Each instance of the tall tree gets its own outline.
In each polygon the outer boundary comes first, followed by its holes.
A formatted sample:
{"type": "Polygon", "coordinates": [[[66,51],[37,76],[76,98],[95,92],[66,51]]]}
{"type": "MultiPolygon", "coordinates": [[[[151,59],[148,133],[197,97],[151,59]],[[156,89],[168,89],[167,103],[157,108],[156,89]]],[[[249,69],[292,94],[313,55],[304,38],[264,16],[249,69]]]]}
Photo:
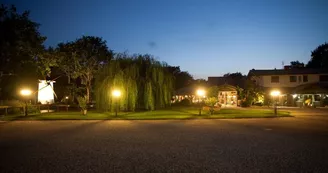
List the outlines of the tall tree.
{"type": "Polygon", "coordinates": [[[37,80],[37,65],[34,59],[44,51],[43,43],[46,38],[41,35],[38,30],[40,25],[32,21],[29,17],[29,11],[25,11],[21,13],[17,12],[16,6],[9,6],[1,4],[0,11],[0,71],[1,75],[0,80],[0,99],[11,99],[15,98],[17,86],[21,85],[30,87],[32,89],[37,89],[33,86],[36,86],[37,80]]]}
{"type": "Polygon", "coordinates": [[[38,30],[39,26],[40,25],[30,20],[29,15],[29,11],[25,11],[21,14],[18,13],[15,6],[8,7],[2,4],[0,8],[0,67],[0,71],[11,73],[17,73],[21,72],[23,64],[29,62],[44,49],[43,44],[46,38],[41,35],[38,30]]]}
{"type": "Polygon", "coordinates": [[[167,69],[171,74],[173,74],[175,82],[174,83],[174,87],[175,89],[179,89],[190,85],[194,81],[193,76],[186,71],[181,71],[179,66],[168,66],[167,69]]]}
{"type": "Polygon", "coordinates": [[[311,56],[311,60],[308,62],[307,67],[310,68],[328,68],[328,43],[324,43],[316,48],[316,49],[312,51],[311,56]]]}
{"type": "Polygon", "coordinates": [[[121,109],[127,111],[134,111],[136,108],[149,110],[153,110],[157,108],[162,108],[170,104],[172,91],[173,91],[173,76],[167,69],[167,64],[156,61],[155,59],[148,55],[142,55],[130,56],[123,54],[117,54],[115,60],[111,61],[101,69],[96,78],[96,93],[97,109],[104,111],[113,110],[115,101],[111,95],[111,90],[118,89],[122,92],[119,104],[121,109]]]}
{"type": "Polygon", "coordinates": [[[107,63],[111,60],[112,56],[112,51],[109,50],[106,44],[106,41],[99,37],[89,36],[84,36],[72,42],[59,44],[58,48],[61,53],[61,69],[67,74],[69,79],[71,78],[81,78],[81,83],[85,85],[87,101],[89,104],[90,100],[92,87],[92,83],[95,75],[101,66],[107,63]]]}

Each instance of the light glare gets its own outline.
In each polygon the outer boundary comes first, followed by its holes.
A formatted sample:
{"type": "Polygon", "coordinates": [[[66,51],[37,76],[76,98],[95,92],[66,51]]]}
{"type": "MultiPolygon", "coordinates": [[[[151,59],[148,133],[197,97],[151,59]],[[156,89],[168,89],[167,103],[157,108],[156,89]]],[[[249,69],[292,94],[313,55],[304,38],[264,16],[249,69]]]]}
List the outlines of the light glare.
{"type": "Polygon", "coordinates": [[[20,95],[27,96],[31,95],[32,91],[28,89],[23,89],[23,91],[22,89],[20,93],[22,94],[20,95]]]}
{"type": "Polygon", "coordinates": [[[279,96],[280,95],[280,91],[276,90],[271,92],[271,96],[279,96]]]}
{"type": "Polygon", "coordinates": [[[118,98],[119,97],[121,96],[121,92],[118,90],[113,90],[112,94],[113,96],[118,98]]]}
{"type": "Polygon", "coordinates": [[[205,91],[203,89],[199,89],[198,91],[197,89],[197,95],[200,96],[205,96],[205,91]]]}

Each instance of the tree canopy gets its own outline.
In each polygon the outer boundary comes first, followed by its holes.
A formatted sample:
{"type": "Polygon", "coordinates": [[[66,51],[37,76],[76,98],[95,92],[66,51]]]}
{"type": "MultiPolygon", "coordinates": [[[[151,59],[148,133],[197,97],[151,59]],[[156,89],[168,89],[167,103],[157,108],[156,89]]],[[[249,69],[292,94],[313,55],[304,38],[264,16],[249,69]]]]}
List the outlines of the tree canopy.
{"type": "Polygon", "coordinates": [[[293,69],[294,68],[300,68],[304,67],[304,63],[301,62],[297,60],[298,61],[291,61],[290,63],[293,69]]]}
{"type": "Polygon", "coordinates": [[[59,68],[68,76],[68,80],[69,84],[72,77],[74,79],[79,78],[81,79],[81,83],[85,85],[87,102],[89,103],[91,95],[92,86],[92,82],[96,74],[100,67],[109,62],[112,58],[113,54],[108,48],[105,41],[102,38],[93,36],[84,36],[72,42],[64,43],[59,43],[57,50],[59,52],[60,60],[59,62],[60,64],[59,68]]]}
{"type": "Polygon", "coordinates": [[[125,54],[118,54],[115,58],[103,67],[96,77],[96,95],[97,109],[103,111],[114,110],[115,102],[119,102],[120,110],[133,111],[136,109],[140,109],[153,110],[158,108],[162,108],[170,104],[172,91],[173,91],[173,76],[167,69],[167,64],[157,61],[149,55],[136,55],[131,57],[125,54]],[[115,100],[112,96],[111,92],[115,89],[120,90],[122,94],[120,100],[115,100]]]}
{"type": "Polygon", "coordinates": [[[323,43],[325,44],[320,45],[314,50],[312,51],[311,55],[311,59],[306,66],[306,67],[311,68],[328,68],[328,43],[323,43]]]}
{"type": "MultiPolygon", "coordinates": [[[[25,11],[21,14],[17,12],[16,7],[14,6],[9,7],[2,4],[0,8],[0,70],[4,73],[20,73],[24,63],[28,63],[40,53],[44,50],[43,43],[47,37],[42,37],[38,30],[39,24],[30,20],[29,15],[29,11],[25,11]]],[[[34,65],[31,62],[30,66],[34,65]]]]}
{"type": "Polygon", "coordinates": [[[37,81],[38,75],[37,73],[38,65],[35,61],[36,57],[44,53],[44,48],[43,43],[47,37],[42,37],[38,30],[39,28],[39,24],[31,20],[29,16],[29,11],[25,11],[21,13],[18,12],[15,6],[7,6],[2,4],[0,8],[0,81],[0,99],[13,99],[17,96],[16,87],[23,85],[35,89],[37,81]]]}
{"type": "Polygon", "coordinates": [[[168,66],[167,69],[174,77],[175,81],[174,83],[174,87],[175,89],[179,89],[191,85],[194,79],[193,80],[193,76],[186,71],[181,71],[179,66],[168,66]]]}

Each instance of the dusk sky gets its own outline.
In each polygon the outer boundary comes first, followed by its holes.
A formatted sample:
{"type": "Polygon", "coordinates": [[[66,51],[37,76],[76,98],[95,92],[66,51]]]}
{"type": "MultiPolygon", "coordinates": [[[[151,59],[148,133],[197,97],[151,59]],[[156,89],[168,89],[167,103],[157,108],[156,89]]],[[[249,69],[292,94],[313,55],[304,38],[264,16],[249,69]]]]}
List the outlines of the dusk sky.
{"type": "Polygon", "coordinates": [[[196,78],[206,78],[210,76],[219,76],[229,72],[240,72],[247,74],[250,69],[263,69],[282,68],[282,62],[288,63],[296,59],[306,63],[310,58],[311,51],[321,44],[328,41],[328,0],[197,0],[75,0],[10,0],[4,0],[4,4],[15,4],[19,11],[30,10],[32,20],[41,24],[40,32],[47,37],[46,46],[54,46],[61,42],[71,41],[83,35],[99,36],[106,40],[108,47],[116,52],[151,54],[160,60],[166,62],[171,65],[180,66],[182,70],[190,72],[196,78]]]}

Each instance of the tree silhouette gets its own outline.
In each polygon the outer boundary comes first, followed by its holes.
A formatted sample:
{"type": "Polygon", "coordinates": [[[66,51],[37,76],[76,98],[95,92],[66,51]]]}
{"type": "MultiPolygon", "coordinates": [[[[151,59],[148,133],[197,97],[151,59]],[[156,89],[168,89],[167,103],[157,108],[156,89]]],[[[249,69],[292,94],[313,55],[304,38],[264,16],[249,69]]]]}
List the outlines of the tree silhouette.
{"type": "Polygon", "coordinates": [[[324,43],[316,48],[316,49],[312,51],[311,56],[312,57],[310,61],[308,62],[307,67],[310,68],[328,68],[328,43],[324,43]]]}

